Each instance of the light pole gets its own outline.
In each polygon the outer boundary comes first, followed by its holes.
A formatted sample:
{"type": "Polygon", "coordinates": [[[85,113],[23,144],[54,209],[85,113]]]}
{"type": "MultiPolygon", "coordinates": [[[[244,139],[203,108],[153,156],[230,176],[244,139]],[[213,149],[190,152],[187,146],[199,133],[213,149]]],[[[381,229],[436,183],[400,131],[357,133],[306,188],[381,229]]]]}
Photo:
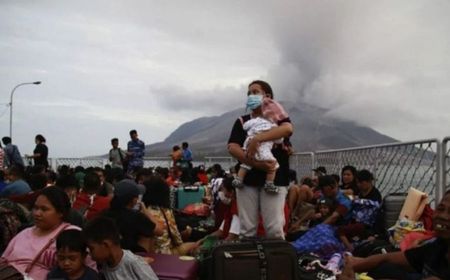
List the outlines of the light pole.
{"type": "Polygon", "coordinates": [[[13,107],[13,96],[16,89],[21,86],[26,85],[37,85],[41,84],[41,81],[37,81],[35,82],[31,82],[21,83],[15,86],[11,92],[10,99],[10,104],[9,102],[10,110],[10,121],[9,132],[9,136],[12,140],[12,125],[13,107]]]}

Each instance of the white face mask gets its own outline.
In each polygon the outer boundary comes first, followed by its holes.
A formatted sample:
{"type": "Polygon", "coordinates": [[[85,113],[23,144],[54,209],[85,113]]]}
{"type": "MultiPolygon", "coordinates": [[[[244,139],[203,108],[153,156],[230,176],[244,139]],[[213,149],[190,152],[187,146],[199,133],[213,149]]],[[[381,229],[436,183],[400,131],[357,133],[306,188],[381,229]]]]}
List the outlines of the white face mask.
{"type": "Polygon", "coordinates": [[[231,203],[231,198],[226,197],[224,192],[222,191],[221,190],[218,194],[218,196],[220,200],[223,204],[228,205],[231,203]]]}

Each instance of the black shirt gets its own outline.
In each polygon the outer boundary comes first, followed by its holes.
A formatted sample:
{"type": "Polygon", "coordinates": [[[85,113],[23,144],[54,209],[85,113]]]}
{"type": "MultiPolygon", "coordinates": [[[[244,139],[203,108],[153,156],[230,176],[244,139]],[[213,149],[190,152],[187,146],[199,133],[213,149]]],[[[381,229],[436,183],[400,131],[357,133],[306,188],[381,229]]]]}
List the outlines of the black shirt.
{"type": "MultiPolygon", "coordinates": [[[[272,153],[278,162],[279,166],[276,172],[274,183],[277,186],[289,186],[289,155],[287,151],[283,149],[283,145],[279,144],[273,146],[272,153]]],[[[244,179],[244,184],[251,186],[256,186],[260,187],[264,185],[266,177],[266,172],[254,168],[248,171],[244,179]]],[[[233,127],[229,138],[228,143],[234,143],[239,145],[242,147],[245,141],[247,134],[242,125],[241,119],[237,119],[233,127]]],[[[245,115],[241,117],[244,123],[249,120],[250,120],[251,116],[249,115],[245,115]]],[[[277,123],[279,125],[285,122],[291,123],[289,117],[277,123]]]]}
{"type": "Polygon", "coordinates": [[[425,244],[422,246],[410,249],[405,251],[405,256],[407,260],[411,267],[412,267],[425,278],[435,276],[441,279],[450,279],[450,263],[447,257],[448,247],[446,241],[440,238],[436,238],[435,240],[425,244]]]}
{"type": "MultiPolygon", "coordinates": [[[[47,276],[47,280],[56,280],[69,279],[68,275],[62,270],[58,267],[55,267],[55,268],[51,270],[47,276]]],[[[85,267],[85,271],[83,275],[79,278],[76,279],[78,280],[96,280],[100,279],[96,271],[89,267],[85,267]]]]}
{"type": "Polygon", "coordinates": [[[381,194],[378,189],[374,186],[370,192],[365,196],[364,197],[360,191],[359,196],[359,198],[364,199],[368,199],[370,200],[379,202],[381,205],[382,199],[382,198],[381,194]]]}
{"type": "Polygon", "coordinates": [[[110,209],[103,213],[104,215],[113,219],[116,223],[119,229],[122,238],[121,243],[122,248],[129,250],[135,253],[138,252],[145,252],[145,250],[138,245],[138,241],[139,237],[152,237],[154,234],[155,224],[146,216],[142,213],[137,211],[126,208],[120,209],[110,209]]]}
{"type": "Polygon", "coordinates": [[[37,165],[48,167],[48,159],[47,161],[48,155],[48,149],[46,145],[42,143],[38,144],[37,144],[33,152],[35,154],[40,154],[40,156],[35,158],[34,159],[34,163],[37,167],[37,165]]]}

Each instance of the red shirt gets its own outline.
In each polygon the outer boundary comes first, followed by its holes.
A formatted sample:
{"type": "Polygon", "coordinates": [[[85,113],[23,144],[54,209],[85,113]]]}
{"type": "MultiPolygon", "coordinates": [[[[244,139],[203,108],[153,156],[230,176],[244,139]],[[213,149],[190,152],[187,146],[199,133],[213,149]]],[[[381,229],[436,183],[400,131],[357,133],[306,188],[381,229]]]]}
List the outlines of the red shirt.
{"type": "Polygon", "coordinates": [[[111,198],[97,195],[90,195],[84,192],[80,192],[77,196],[73,204],[72,208],[79,211],[88,220],[92,219],[104,210],[108,209],[110,206],[110,202],[111,198]],[[92,196],[92,201],[91,199],[92,196]]]}
{"type": "Polygon", "coordinates": [[[208,183],[208,179],[207,174],[203,172],[199,172],[197,175],[198,180],[204,185],[207,185],[208,183]]]}

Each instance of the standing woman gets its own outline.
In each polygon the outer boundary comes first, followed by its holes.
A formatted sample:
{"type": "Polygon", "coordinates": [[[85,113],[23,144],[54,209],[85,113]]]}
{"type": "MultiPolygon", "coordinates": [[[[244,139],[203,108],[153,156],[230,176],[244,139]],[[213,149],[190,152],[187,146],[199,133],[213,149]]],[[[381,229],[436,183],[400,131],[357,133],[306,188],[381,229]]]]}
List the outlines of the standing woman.
{"type": "Polygon", "coordinates": [[[36,146],[33,152],[33,155],[29,155],[26,157],[35,159],[34,160],[34,165],[37,166],[44,166],[47,170],[49,165],[48,162],[48,148],[45,143],[46,143],[46,139],[40,134],[36,135],[35,140],[36,146]]]}
{"type": "MultiPolygon", "coordinates": [[[[240,235],[246,237],[256,237],[258,224],[260,213],[263,220],[267,238],[284,239],[284,233],[283,228],[285,223],[284,208],[285,200],[289,183],[289,153],[286,139],[293,133],[293,127],[288,117],[277,121],[278,126],[256,135],[249,143],[247,151],[242,148],[247,135],[246,131],[243,128],[243,124],[254,116],[254,112],[237,119],[232,129],[228,144],[229,153],[241,163],[244,163],[252,167],[247,173],[243,181],[245,187],[236,190],[239,216],[241,224],[240,235]],[[255,161],[255,155],[257,148],[261,142],[275,140],[280,138],[285,138],[285,143],[274,145],[272,152],[279,165],[274,181],[275,186],[279,187],[278,193],[265,192],[263,188],[265,181],[267,171],[275,170],[275,161],[255,161]]],[[[251,108],[257,108],[257,101],[261,106],[264,98],[268,98],[273,99],[273,92],[271,86],[266,82],[258,80],[249,83],[247,97],[248,95],[247,105],[251,108]]]]}

